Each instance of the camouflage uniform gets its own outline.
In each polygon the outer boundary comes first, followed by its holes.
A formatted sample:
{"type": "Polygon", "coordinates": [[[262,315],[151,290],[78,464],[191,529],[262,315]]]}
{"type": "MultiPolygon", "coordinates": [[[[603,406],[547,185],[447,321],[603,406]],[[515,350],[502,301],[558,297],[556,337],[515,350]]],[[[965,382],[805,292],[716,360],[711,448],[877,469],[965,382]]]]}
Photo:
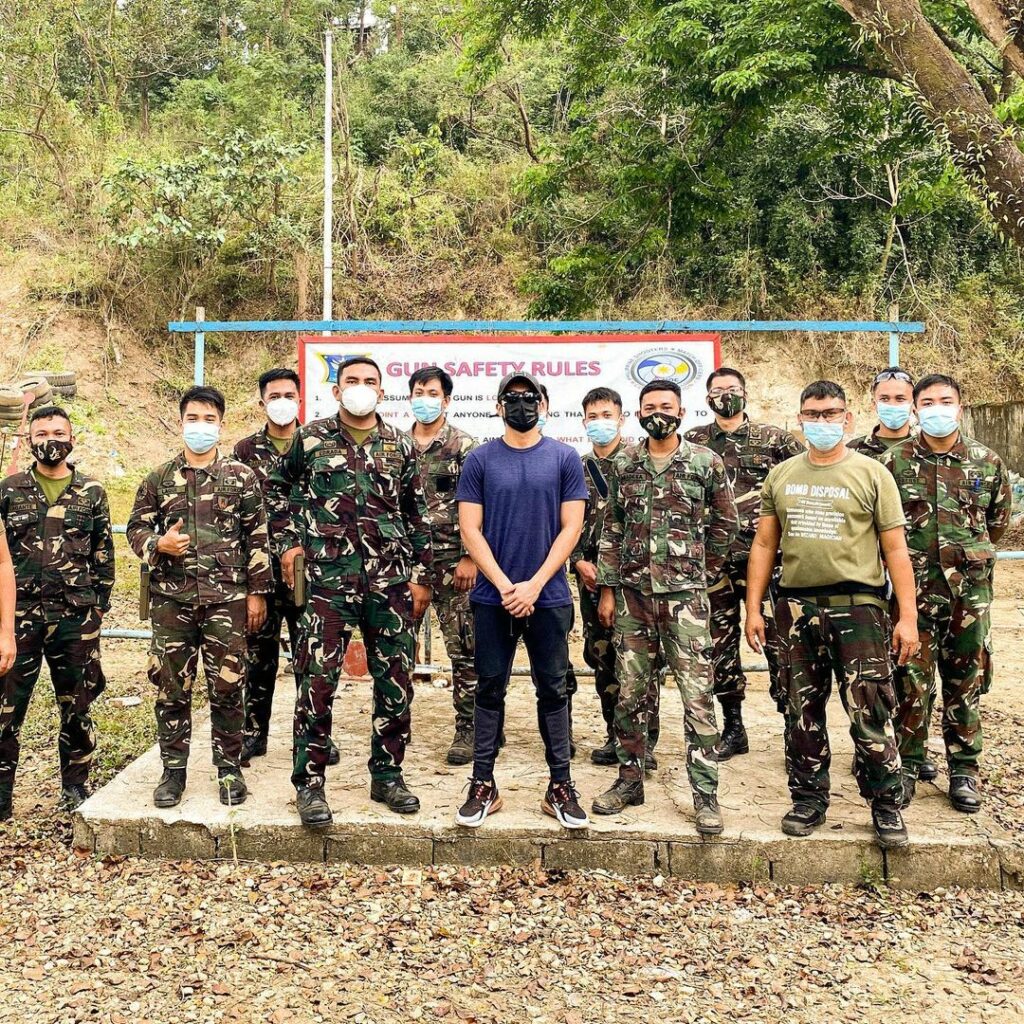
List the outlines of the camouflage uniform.
{"type": "Polygon", "coordinates": [[[246,595],[272,595],[274,584],[269,555],[266,520],[259,484],[252,470],[235,460],[218,456],[208,467],[190,467],[183,453],[150,473],[140,485],[126,531],[134,552],[152,567],[150,576],[152,637],[147,674],[157,689],[155,708],[161,757],[165,769],[185,769],[189,757],[192,693],[201,649],[209,697],[214,765],[238,770],[242,736],[246,657],[246,595]],[[157,552],[158,539],[180,519],[191,541],[184,557],[174,557],[157,552]]]}
{"type": "MultiPolygon", "coordinates": [[[[731,546],[721,582],[708,592],[714,669],[714,694],[721,702],[741,701],[745,698],[746,680],[741,668],[740,649],[740,612],[746,598],[747,562],[759,519],[761,486],[772,467],[805,450],[789,431],[766,424],[752,423],[745,417],[742,425],[732,432],[723,431],[715,420],[687,431],[684,436],[691,443],[709,448],[722,458],[735,499],[739,521],[739,530],[731,546]]],[[[765,654],[769,669],[770,693],[781,711],[786,699],[778,687],[777,637],[772,616],[765,602],[766,633],[765,654]]]]}
{"type": "Polygon", "coordinates": [[[823,811],[829,806],[831,753],[825,720],[833,673],[838,682],[840,697],[848,716],[855,750],[856,776],[861,796],[877,803],[898,807],[902,796],[899,753],[892,720],[895,698],[889,647],[889,622],[886,603],[883,597],[864,594],[805,597],[782,593],[774,606],[779,640],[780,681],[789,695],[788,732],[789,786],[794,803],[805,803],[823,811]]]}
{"type": "MultiPolygon", "coordinates": [[[[244,734],[247,738],[267,739],[272,705],[280,657],[282,623],[287,622],[291,647],[294,652],[301,609],[295,606],[293,592],[283,583],[279,559],[271,546],[271,562],[274,580],[274,593],[267,598],[267,618],[260,630],[248,636],[244,734]]],[[[262,492],[266,493],[268,475],[281,456],[269,437],[268,428],[259,431],[242,439],[235,445],[233,457],[250,468],[259,482],[262,492]]]]}
{"type": "Polygon", "coordinates": [[[882,438],[878,436],[879,426],[875,425],[870,434],[860,435],[848,441],[846,447],[859,452],[878,461],[883,461],[885,455],[894,447],[903,443],[909,438],[916,438],[918,433],[917,429],[912,427],[908,438],[893,439],[889,438],[882,438]]]}
{"type": "Polygon", "coordinates": [[[473,619],[468,593],[454,589],[454,572],[458,562],[467,554],[460,540],[455,492],[465,458],[478,444],[477,439],[446,422],[426,449],[420,449],[410,433],[427,504],[427,524],[430,532],[433,560],[431,577],[432,603],[438,618],[446,650],[452,666],[453,700],[457,728],[472,730],[477,679],[474,664],[473,619]]]}
{"type": "Polygon", "coordinates": [[[949,453],[933,453],[921,439],[907,441],[890,451],[883,461],[897,481],[908,522],[907,542],[915,574],[921,651],[899,676],[897,725],[905,773],[914,774],[923,761],[935,691],[934,673],[937,666],[942,685],[943,710],[942,729],[951,776],[977,776],[982,744],[980,698],[991,686],[990,608],[993,596],[994,545],[1010,523],[1011,493],[1007,469],[998,455],[982,444],[961,434],[949,453]]]}
{"type": "MultiPolygon", "coordinates": [[[[614,741],[614,718],[620,690],[615,668],[614,630],[601,625],[597,614],[599,594],[588,589],[574,567],[584,636],[583,651],[585,663],[595,672],[595,685],[609,741],[614,741]]],[[[597,565],[598,561],[602,526],[607,499],[599,493],[588,463],[593,463],[609,487],[615,458],[625,447],[621,441],[612,452],[603,457],[593,453],[583,457],[584,473],[589,492],[581,536],[570,558],[571,567],[581,560],[597,565]]],[[[653,672],[647,699],[649,717],[648,728],[648,745],[651,752],[655,749],[660,732],[660,689],[666,674],[663,659],[659,659],[659,670],[653,672]]],[[[570,692],[567,685],[568,696],[575,691],[575,684],[570,692]]]]}
{"type": "Polygon", "coordinates": [[[304,549],[309,587],[294,660],[298,689],[294,726],[294,759],[292,780],[296,788],[323,786],[329,751],[332,706],[352,628],[359,627],[366,644],[369,668],[374,679],[370,776],[381,781],[398,777],[410,733],[414,647],[410,582],[430,585],[431,553],[427,505],[410,438],[378,417],[377,428],[358,445],[336,415],[299,428],[291,449],[270,476],[271,528],[279,554],[298,545],[304,549]]]}
{"type": "Polygon", "coordinates": [[[100,614],[109,609],[115,566],[113,541],[107,497],[100,483],[72,468],[71,482],[51,507],[31,472],[15,474],[0,482],[0,515],[12,557],[16,583],[15,635],[17,655],[13,668],[0,679],[0,785],[12,785],[19,759],[20,733],[44,657],[49,668],[60,715],[58,747],[63,787],[86,783],[95,747],[95,732],[88,708],[106,686],[100,662],[100,614]]]}
{"type": "Polygon", "coordinates": [[[665,471],[656,474],[645,443],[617,454],[600,539],[598,585],[617,588],[615,633],[616,669],[621,688],[614,721],[621,778],[631,781],[642,779],[649,718],[647,695],[659,651],[674,675],[683,698],[688,772],[692,788],[706,794],[716,792],[718,773],[714,749],[718,741],[712,686],[711,644],[708,626],[707,584],[719,577],[738,528],[737,512],[723,462],[715,453],[682,439],[665,471]]]}

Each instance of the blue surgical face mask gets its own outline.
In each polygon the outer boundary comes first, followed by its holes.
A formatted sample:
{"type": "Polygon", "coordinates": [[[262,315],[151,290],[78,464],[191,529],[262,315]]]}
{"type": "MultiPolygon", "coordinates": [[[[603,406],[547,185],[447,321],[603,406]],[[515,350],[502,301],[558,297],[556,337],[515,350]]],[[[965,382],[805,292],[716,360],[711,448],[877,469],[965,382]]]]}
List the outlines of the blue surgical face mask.
{"type": "Polygon", "coordinates": [[[925,434],[935,437],[946,437],[955,432],[959,427],[958,417],[959,411],[959,406],[942,406],[936,405],[922,408],[918,410],[917,414],[921,429],[925,434]]]}
{"type": "Polygon", "coordinates": [[[618,434],[619,427],[615,421],[605,419],[586,422],[586,432],[589,439],[594,445],[603,446],[610,444],[618,434]]]}
{"type": "Polygon", "coordinates": [[[418,396],[411,399],[412,412],[416,420],[423,424],[431,424],[439,418],[443,410],[443,399],[434,397],[418,396]]]}
{"type": "Polygon", "coordinates": [[[543,431],[544,426],[546,425],[547,420],[547,416],[542,413],[538,416],[537,425],[538,430],[543,431]]]}
{"type": "Polygon", "coordinates": [[[893,404],[879,403],[876,408],[879,421],[888,429],[897,430],[906,425],[910,417],[911,407],[910,403],[893,404]]]}
{"type": "Polygon", "coordinates": [[[802,430],[809,444],[818,451],[823,453],[833,450],[843,439],[845,431],[843,423],[813,422],[806,422],[801,424],[802,430]]]}
{"type": "Polygon", "coordinates": [[[186,445],[194,454],[203,454],[207,452],[217,444],[220,434],[220,426],[204,423],[189,423],[183,426],[183,437],[186,445]]]}

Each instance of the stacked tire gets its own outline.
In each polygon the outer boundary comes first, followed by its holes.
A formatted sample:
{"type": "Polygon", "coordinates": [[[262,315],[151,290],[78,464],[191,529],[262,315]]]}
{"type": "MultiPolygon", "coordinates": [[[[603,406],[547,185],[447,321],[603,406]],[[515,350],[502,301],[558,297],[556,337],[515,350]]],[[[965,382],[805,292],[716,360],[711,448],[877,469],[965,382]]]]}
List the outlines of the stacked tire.
{"type": "Polygon", "coordinates": [[[54,403],[64,399],[74,398],[77,394],[77,383],[75,371],[67,372],[31,371],[26,378],[35,379],[42,378],[49,384],[51,391],[50,401],[54,403]]]}
{"type": "Polygon", "coordinates": [[[19,389],[12,387],[0,387],[0,431],[15,429],[20,424],[23,412],[23,395],[19,389]]]}

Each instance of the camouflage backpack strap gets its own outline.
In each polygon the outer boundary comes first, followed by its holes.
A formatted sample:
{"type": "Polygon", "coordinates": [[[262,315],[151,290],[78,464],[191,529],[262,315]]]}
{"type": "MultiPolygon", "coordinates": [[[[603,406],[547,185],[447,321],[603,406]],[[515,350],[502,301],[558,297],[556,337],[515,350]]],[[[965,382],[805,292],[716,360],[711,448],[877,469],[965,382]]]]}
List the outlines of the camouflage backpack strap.
{"type": "Polygon", "coordinates": [[[602,499],[607,499],[609,494],[609,488],[607,480],[602,471],[596,459],[589,456],[584,456],[584,465],[595,489],[602,499]]]}

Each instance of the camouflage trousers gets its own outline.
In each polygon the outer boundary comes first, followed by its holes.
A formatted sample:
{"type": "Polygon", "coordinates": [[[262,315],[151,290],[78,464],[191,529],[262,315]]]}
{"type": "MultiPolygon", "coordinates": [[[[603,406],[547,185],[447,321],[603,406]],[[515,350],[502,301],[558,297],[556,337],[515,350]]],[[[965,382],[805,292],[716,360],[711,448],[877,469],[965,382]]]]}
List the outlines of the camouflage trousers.
{"type": "MultiPolygon", "coordinates": [[[[741,631],[741,611],[746,599],[746,584],[747,562],[728,560],[723,577],[715,588],[708,590],[714,676],[713,692],[721,702],[744,700],[747,681],[741,669],[740,645],[741,631]]],[[[778,641],[773,614],[769,602],[763,602],[762,609],[765,620],[766,642],[763,649],[768,664],[770,685],[769,692],[781,714],[785,710],[785,697],[780,692],[778,677],[778,641]]]]}
{"type": "Polygon", "coordinates": [[[477,678],[474,663],[473,615],[469,599],[469,593],[456,590],[454,586],[454,564],[434,583],[432,594],[432,606],[437,616],[444,645],[452,667],[453,703],[457,727],[472,729],[477,678]]]}
{"type": "Polygon", "coordinates": [[[779,639],[780,680],[789,694],[789,786],[794,803],[806,803],[824,811],[829,805],[831,753],[825,714],[834,676],[838,681],[840,697],[850,720],[850,733],[854,743],[857,781],[862,796],[880,804],[898,806],[902,794],[901,767],[892,717],[896,702],[888,647],[889,625],[887,609],[873,603],[826,606],[813,599],[781,596],[774,607],[779,639]]]}
{"type": "Polygon", "coordinates": [[[95,747],[95,732],[88,708],[106,686],[100,662],[100,616],[96,609],[69,609],[69,614],[55,621],[48,621],[41,607],[30,607],[16,609],[15,623],[16,659],[11,670],[0,679],[0,786],[13,783],[20,756],[20,734],[44,657],[48,666],[60,716],[58,747],[62,786],[83,784],[87,781],[95,747]]]}
{"type": "Polygon", "coordinates": [[[185,604],[163,596],[153,596],[151,608],[152,637],[148,667],[149,679],[157,688],[155,707],[158,739],[163,767],[180,770],[187,766],[192,732],[192,695],[201,656],[206,682],[210,709],[213,764],[218,767],[238,769],[242,737],[247,645],[246,634],[246,599],[208,605],[185,604]]]}
{"type": "Polygon", "coordinates": [[[707,594],[702,590],[646,595],[630,587],[620,587],[616,593],[615,649],[620,692],[615,712],[614,727],[621,779],[632,780],[642,779],[651,710],[649,696],[652,679],[657,679],[659,656],[674,675],[682,697],[688,777],[693,788],[707,794],[717,791],[718,767],[714,749],[719,740],[714,708],[707,594]]]}
{"type": "Polygon", "coordinates": [[[247,642],[247,667],[244,736],[265,739],[268,734],[273,699],[280,660],[282,623],[287,622],[291,646],[294,653],[301,609],[296,607],[290,590],[279,586],[273,595],[267,597],[267,616],[263,627],[255,633],[249,634],[247,642]]]}
{"type": "Polygon", "coordinates": [[[368,665],[373,681],[371,751],[368,765],[371,778],[385,780],[399,776],[410,734],[415,644],[412,621],[412,599],[407,583],[400,583],[379,592],[343,593],[312,587],[299,626],[299,638],[294,661],[297,681],[292,781],[296,788],[323,786],[331,742],[332,708],[347,647],[354,629],[359,628],[366,646],[368,665]]]}
{"type": "Polygon", "coordinates": [[[896,722],[904,771],[915,773],[924,758],[932,710],[936,697],[935,669],[941,681],[942,710],[942,730],[950,775],[977,776],[982,746],[980,698],[990,688],[992,676],[990,633],[991,581],[973,584],[959,597],[953,597],[943,582],[931,581],[918,594],[918,625],[922,651],[896,676],[898,703],[896,722]]]}
{"type": "MultiPolygon", "coordinates": [[[[619,679],[616,670],[616,654],[614,640],[614,629],[602,626],[597,617],[598,595],[588,589],[577,574],[580,613],[583,627],[583,654],[585,662],[595,672],[595,687],[600,703],[602,717],[605,723],[608,739],[614,742],[614,717],[620,691],[619,679]]],[[[648,746],[651,751],[655,749],[660,732],[660,704],[661,690],[666,674],[663,659],[659,651],[656,669],[653,673],[647,697],[648,715],[648,746]]]]}

